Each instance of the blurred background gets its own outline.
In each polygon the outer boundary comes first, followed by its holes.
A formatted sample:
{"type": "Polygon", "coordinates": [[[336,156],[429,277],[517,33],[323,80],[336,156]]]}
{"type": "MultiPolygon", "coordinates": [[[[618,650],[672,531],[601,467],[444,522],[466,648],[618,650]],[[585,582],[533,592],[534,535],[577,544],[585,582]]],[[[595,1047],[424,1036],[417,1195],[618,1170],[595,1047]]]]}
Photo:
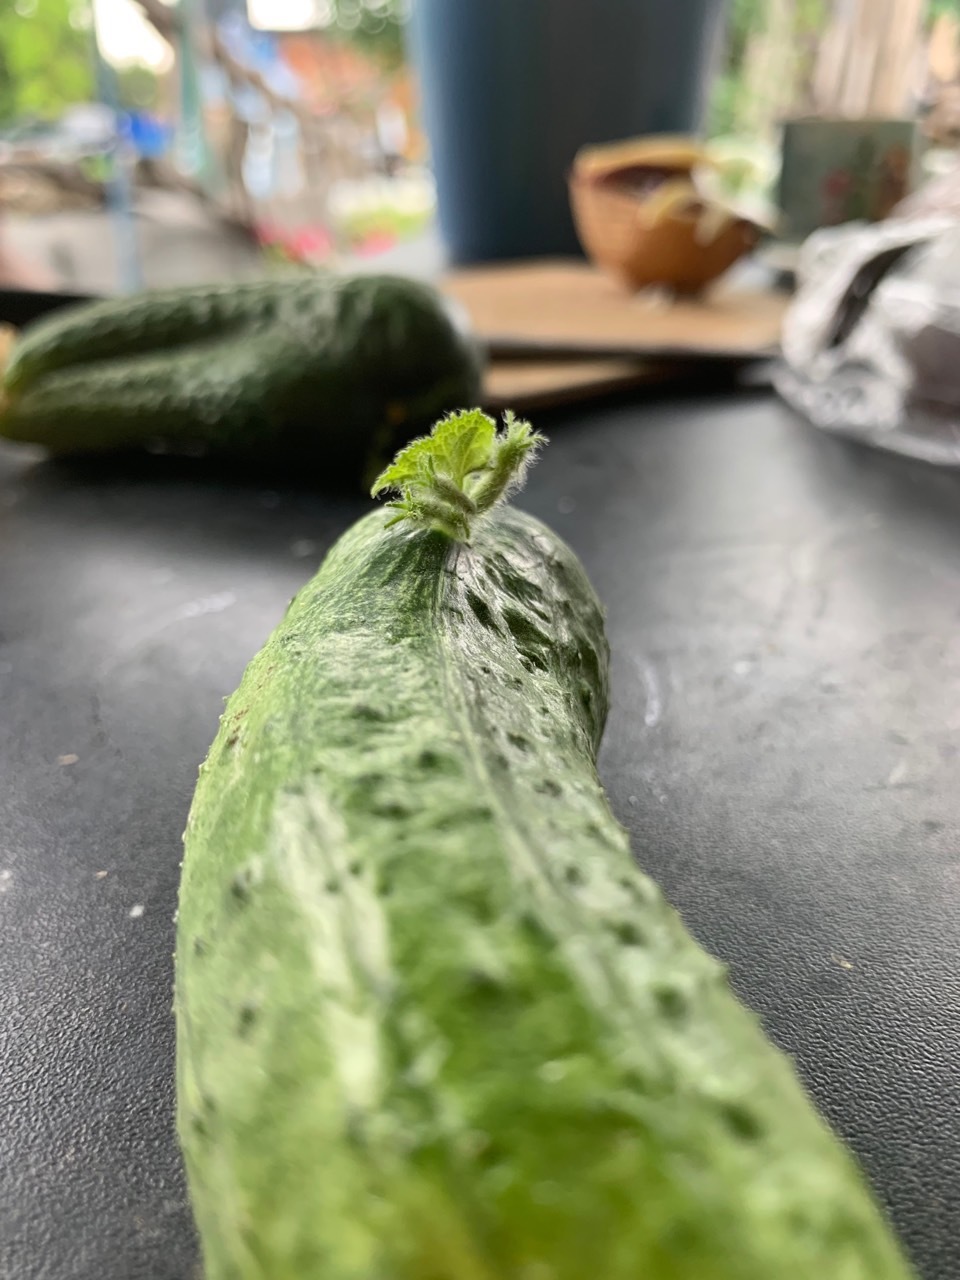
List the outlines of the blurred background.
{"type": "MultiPolygon", "coordinates": [[[[446,31],[447,46],[417,37],[408,0],[10,0],[0,12],[0,277],[6,285],[89,294],[254,274],[288,263],[348,266],[369,262],[430,274],[450,251],[461,259],[511,255],[456,241],[465,213],[450,205],[442,234],[436,229],[437,183],[431,168],[431,149],[442,184],[456,184],[457,147],[477,153],[469,114],[502,112],[510,128],[510,97],[490,76],[491,59],[501,58],[514,85],[545,102],[564,94],[527,51],[556,40],[557,27],[508,31],[484,51],[470,44],[470,31],[446,31]],[[472,58],[490,86],[476,85],[455,57],[472,58]]],[[[661,114],[647,104],[645,120],[624,120],[622,133],[701,130],[721,165],[713,180],[745,215],[776,228],[784,122],[816,118],[897,121],[917,134],[920,175],[949,167],[960,138],[960,0],[700,0],[667,6],[639,0],[635,12],[677,29],[695,87],[661,114]]],[[[554,9],[582,35],[584,24],[602,24],[605,5],[566,0],[554,9]]],[[[830,221],[829,201],[842,202],[850,176],[840,171],[821,190],[819,221],[830,221]]],[[[447,10],[484,12],[487,29],[503,4],[466,1],[447,10]]],[[[568,74],[567,98],[597,94],[596,86],[568,74]]],[[[591,71],[604,76],[602,44],[591,71]]],[[[546,235],[544,252],[568,246],[546,235]]],[[[580,136],[578,142],[604,142],[607,136],[580,136]]]]}

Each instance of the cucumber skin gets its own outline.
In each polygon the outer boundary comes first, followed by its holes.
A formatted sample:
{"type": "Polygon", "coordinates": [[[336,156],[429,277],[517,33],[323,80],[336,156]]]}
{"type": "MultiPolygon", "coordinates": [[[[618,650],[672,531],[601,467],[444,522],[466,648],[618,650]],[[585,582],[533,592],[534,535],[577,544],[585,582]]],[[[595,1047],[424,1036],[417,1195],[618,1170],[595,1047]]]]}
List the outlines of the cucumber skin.
{"type": "Polygon", "coordinates": [[[74,308],[29,327],[14,348],[0,385],[0,435],[65,454],[160,446],[175,452],[201,452],[239,459],[316,465],[318,480],[356,479],[372,473],[409,437],[451,408],[479,402],[481,388],[479,351],[450,318],[436,292],[423,284],[393,276],[297,276],[255,282],[161,291],[74,308]]]}
{"type": "Polygon", "coordinates": [[[607,705],[607,652],[600,609],[576,557],[539,522],[506,507],[479,524],[472,548],[458,548],[439,534],[388,529],[379,510],[344,535],[249,669],[229,703],[200,779],[187,828],[177,939],[178,1122],[209,1280],[580,1280],[595,1273],[611,1280],[901,1280],[910,1273],[851,1160],[813,1110],[788,1064],[730,992],[721,967],[696,946],[650,880],[637,869],[596,777],[595,758],[607,705]]]}

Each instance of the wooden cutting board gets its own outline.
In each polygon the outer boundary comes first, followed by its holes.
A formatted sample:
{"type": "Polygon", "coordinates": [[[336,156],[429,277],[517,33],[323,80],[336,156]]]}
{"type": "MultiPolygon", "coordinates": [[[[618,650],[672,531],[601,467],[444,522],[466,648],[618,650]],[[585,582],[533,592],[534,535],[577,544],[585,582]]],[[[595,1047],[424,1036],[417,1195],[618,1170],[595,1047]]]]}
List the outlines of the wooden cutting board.
{"type": "Polygon", "coordinates": [[[486,344],[493,359],[565,357],[697,361],[741,361],[772,356],[778,348],[781,321],[789,299],[777,292],[720,284],[698,299],[667,300],[645,294],[632,294],[589,265],[576,260],[549,259],[460,269],[449,273],[440,281],[441,289],[465,307],[476,333],[486,344]]]}
{"type": "Polygon", "coordinates": [[[677,365],[621,360],[583,360],[570,358],[529,361],[493,361],[487,368],[484,379],[484,407],[493,412],[509,408],[524,412],[587,400],[648,385],[663,383],[675,375],[677,365]]]}

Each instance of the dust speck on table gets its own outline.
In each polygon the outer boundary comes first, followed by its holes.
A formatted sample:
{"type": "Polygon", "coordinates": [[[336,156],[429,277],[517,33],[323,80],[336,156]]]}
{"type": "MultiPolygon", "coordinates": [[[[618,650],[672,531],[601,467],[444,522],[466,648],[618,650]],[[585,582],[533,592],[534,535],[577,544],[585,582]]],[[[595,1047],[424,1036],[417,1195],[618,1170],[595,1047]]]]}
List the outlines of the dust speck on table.
{"type": "Polygon", "coordinates": [[[317,549],[317,544],[314,540],[306,538],[301,538],[292,542],[290,548],[292,554],[298,558],[305,558],[314,554],[317,549]]]}

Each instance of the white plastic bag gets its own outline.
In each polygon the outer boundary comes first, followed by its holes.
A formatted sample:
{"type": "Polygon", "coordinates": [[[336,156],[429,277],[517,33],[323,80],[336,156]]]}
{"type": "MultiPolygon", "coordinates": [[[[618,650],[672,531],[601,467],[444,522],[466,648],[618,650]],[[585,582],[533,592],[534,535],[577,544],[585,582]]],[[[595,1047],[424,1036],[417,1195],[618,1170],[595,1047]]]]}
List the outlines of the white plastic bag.
{"type": "Polygon", "coordinates": [[[933,462],[960,467],[960,221],[952,216],[935,215],[910,219],[893,219],[876,225],[852,224],[815,233],[804,245],[798,269],[799,290],[785,320],[782,343],[784,362],[776,375],[776,386],[787,401],[821,428],[933,462]]]}

